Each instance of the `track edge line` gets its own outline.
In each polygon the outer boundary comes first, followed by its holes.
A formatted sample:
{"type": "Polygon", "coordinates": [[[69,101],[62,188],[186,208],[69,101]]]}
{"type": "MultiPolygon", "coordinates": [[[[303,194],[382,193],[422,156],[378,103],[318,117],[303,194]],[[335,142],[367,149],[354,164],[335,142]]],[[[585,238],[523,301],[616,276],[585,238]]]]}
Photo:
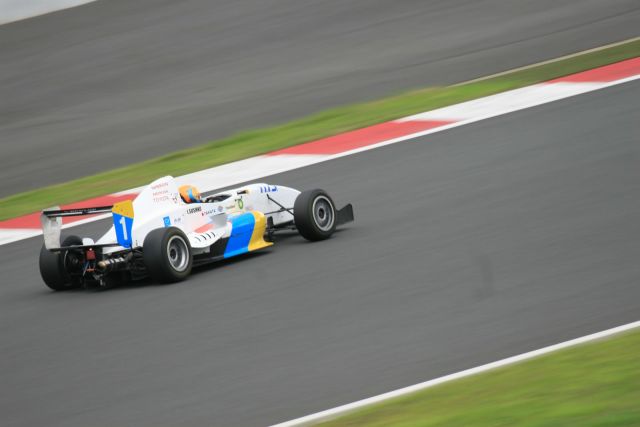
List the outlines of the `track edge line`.
{"type": "Polygon", "coordinates": [[[619,334],[640,327],[640,320],[559,343],[475,367],[405,387],[336,407],[281,423],[272,425],[269,427],[295,427],[306,426],[333,419],[358,409],[387,400],[399,397],[444,383],[467,377],[524,361],[564,349],[619,334]]]}

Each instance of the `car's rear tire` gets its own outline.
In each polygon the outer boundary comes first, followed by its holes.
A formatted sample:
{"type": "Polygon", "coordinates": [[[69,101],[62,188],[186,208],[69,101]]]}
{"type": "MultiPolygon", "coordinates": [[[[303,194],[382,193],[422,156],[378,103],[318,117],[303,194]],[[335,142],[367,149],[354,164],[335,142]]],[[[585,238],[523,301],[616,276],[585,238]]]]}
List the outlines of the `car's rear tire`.
{"type": "Polygon", "coordinates": [[[179,228],[173,227],[155,229],[146,236],[143,245],[143,255],[144,263],[148,273],[153,280],[160,283],[171,283],[184,280],[190,273],[192,268],[193,260],[191,249],[188,238],[179,228]]]}
{"type": "MultiPolygon", "coordinates": [[[[81,284],[81,280],[71,276],[68,270],[75,266],[67,265],[70,261],[69,255],[69,251],[50,252],[43,244],[40,252],[39,261],[39,267],[42,279],[49,288],[56,291],[63,291],[79,287],[81,284]]],[[[76,236],[68,236],[62,243],[62,247],[82,244],[82,240],[76,236]]]]}
{"type": "Polygon", "coordinates": [[[299,194],[294,203],[294,220],[296,227],[301,235],[306,239],[312,241],[317,241],[329,238],[334,232],[336,228],[336,211],[334,203],[328,194],[324,191],[319,189],[305,191],[299,194]]]}

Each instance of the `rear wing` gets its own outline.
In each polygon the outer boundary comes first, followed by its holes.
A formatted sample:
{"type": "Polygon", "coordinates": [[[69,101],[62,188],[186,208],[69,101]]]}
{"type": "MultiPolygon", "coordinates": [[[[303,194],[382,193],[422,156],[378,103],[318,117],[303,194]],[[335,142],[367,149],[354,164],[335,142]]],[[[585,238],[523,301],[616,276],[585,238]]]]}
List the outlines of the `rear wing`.
{"type": "MultiPolygon", "coordinates": [[[[49,250],[53,250],[66,249],[61,247],[60,238],[61,234],[62,222],[62,217],[84,216],[105,213],[112,213],[114,205],[109,206],[90,207],[70,209],[62,209],[58,206],[56,206],[43,210],[40,217],[43,232],[45,247],[49,250]]],[[[88,246],[94,247],[99,246],[118,246],[117,244],[97,245],[93,244],[88,246]]],[[[84,245],[72,247],[81,247],[86,245],[84,245]]]]}

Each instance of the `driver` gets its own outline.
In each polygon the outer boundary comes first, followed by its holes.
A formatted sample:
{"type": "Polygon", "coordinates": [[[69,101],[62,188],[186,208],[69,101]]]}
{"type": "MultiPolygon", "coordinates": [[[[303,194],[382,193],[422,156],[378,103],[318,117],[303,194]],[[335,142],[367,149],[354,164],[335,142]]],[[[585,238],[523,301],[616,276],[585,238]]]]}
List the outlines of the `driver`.
{"type": "Polygon", "coordinates": [[[201,203],[202,201],[200,193],[195,186],[189,185],[184,185],[179,187],[179,192],[181,197],[185,203],[201,203]]]}

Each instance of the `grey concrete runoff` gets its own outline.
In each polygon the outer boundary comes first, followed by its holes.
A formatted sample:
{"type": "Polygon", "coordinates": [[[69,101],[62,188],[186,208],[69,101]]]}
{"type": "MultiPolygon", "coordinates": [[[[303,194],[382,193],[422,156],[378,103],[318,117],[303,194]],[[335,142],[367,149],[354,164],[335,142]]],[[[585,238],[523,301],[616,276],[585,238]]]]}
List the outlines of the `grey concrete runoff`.
{"type": "Polygon", "coordinates": [[[640,4],[637,0],[544,0],[515,2],[507,0],[400,0],[324,0],[185,0],[181,1],[125,0],[102,0],[79,7],[0,26],[0,197],[96,173],[217,139],[241,131],[289,121],[327,108],[369,100],[423,86],[455,83],[638,36],[640,4]]]}
{"type": "MultiPolygon", "coordinates": [[[[637,320],[640,312],[640,191],[639,146],[640,82],[636,81],[271,177],[264,181],[306,189],[320,187],[330,191],[337,203],[353,202],[357,221],[326,242],[308,243],[296,235],[284,237],[270,250],[196,271],[186,282],[167,286],[146,284],[101,292],[50,293],[41,282],[37,266],[40,237],[0,247],[2,270],[0,292],[0,409],[3,427],[53,426],[266,426],[419,382],[637,320]]],[[[93,234],[109,225],[105,221],[73,229],[79,234],[93,234]]]]}

